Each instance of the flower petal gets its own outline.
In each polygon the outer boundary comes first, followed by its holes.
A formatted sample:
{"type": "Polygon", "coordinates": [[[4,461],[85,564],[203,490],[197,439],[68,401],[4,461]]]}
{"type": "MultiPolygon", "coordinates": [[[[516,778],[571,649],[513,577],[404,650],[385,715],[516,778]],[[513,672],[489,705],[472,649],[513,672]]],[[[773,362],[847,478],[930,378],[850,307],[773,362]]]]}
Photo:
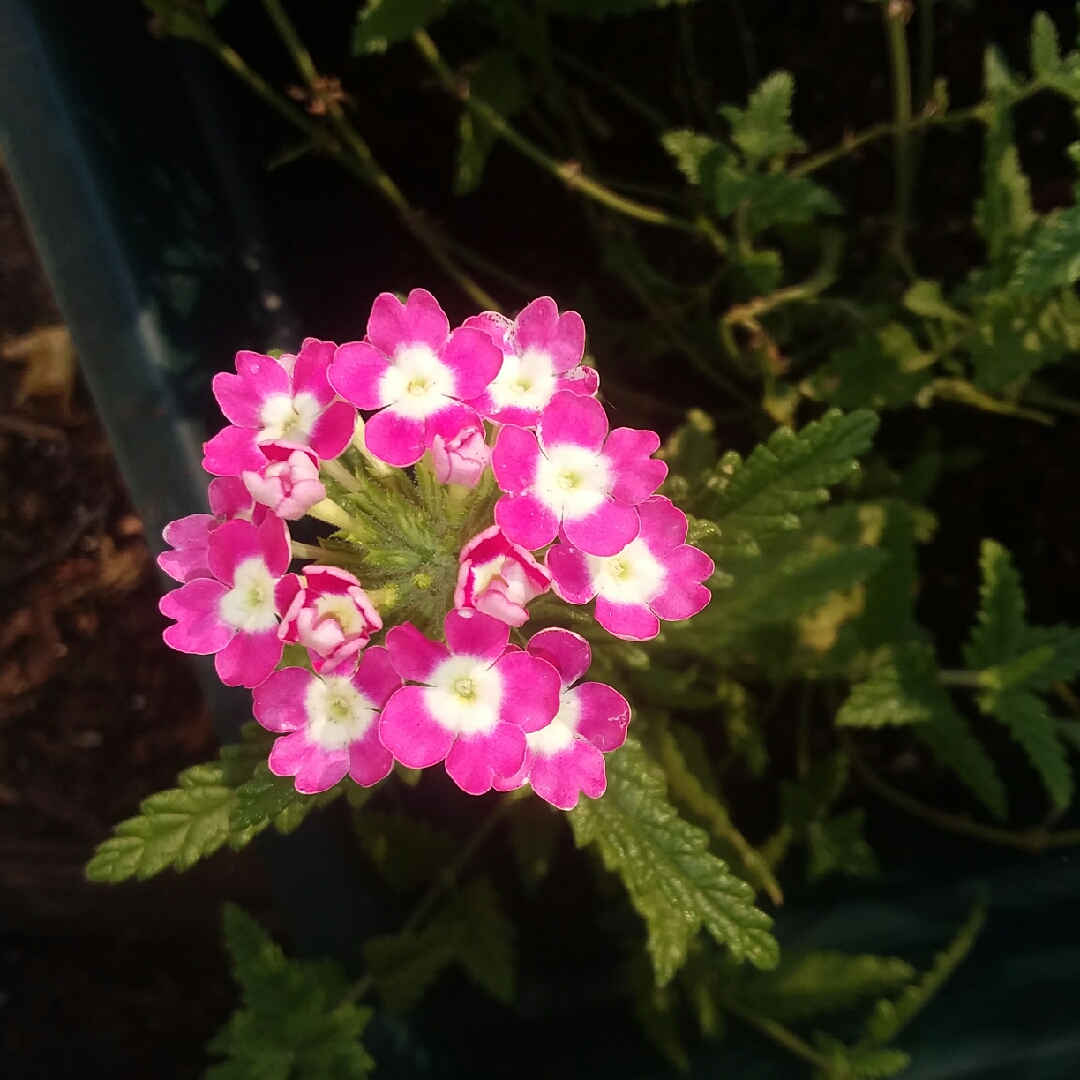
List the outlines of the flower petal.
{"type": "Polygon", "coordinates": [[[262,683],[253,689],[253,714],[261,726],[272,732],[292,732],[304,728],[308,721],[305,700],[309,687],[316,677],[307,668],[289,667],[274,672],[262,683]]]}
{"type": "Polygon", "coordinates": [[[377,724],[372,724],[362,738],[351,743],[348,748],[348,773],[356,783],[364,787],[370,787],[386,777],[392,769],[394,760],[393,756],[380,741],[377,724]]]}
{"type": "Polygon", "coordinates": [[[550,548],[546,557],[546,564],[552,575],[554,592],[567,603],[576,604],[585,604],[595,597],[596,591],[589,568],[588,559],[584,552],[569,544],[557,543],[550,548]]]}
{"type": "MultiPolygon", "coordinates": [[[[269,513],[258,527],[258,538],[261,552],[268,569],[273,577],[279,578],[287,572],[291,559],[291,548],[288,528],[285,522],[269,513]]],[[[227,522],[221,528],[232,524],[227,522]]]]}
{"type": "Polygon", "coordinates": [[[327,378],[328,369],[335,356],[337,347],[335,343],[310,337],[305,339],[297,356],[292,372],[291,380],[292,394],[309,393],[323,409],[334,399],[334,391],[327,378]]]}
{"type": "Polygon", "coordinates": [[[611,431],[604,446],[604,456],[611,462],[614,479],[611,491],[613,497],[622,501],[635,504],[642,502],[656,491],[667,475],[667,467],[664,462],[655,460],[649,456],[659,448],[660,442],[659,437],[655,432],[622,427],[611,431]]]}
{"type": "Polygon", "coordinates": [[[509,776],[517,772],[524,760],[526,745],[524,732],[516,724],[498,723],[490,733],[467,737],[459,736],[446,756],[446,771],[459,787],[468,794],[479,795],[491,789],[494,775],[509,776]]]}
{"type": "Polygon", "coordinates": [[[504,495],[495,505],[495,520],[511,542],[533,551],[546,546],[556,538],[559,526],[558,519],[552,511],[531,494],[523,495],[504,495]]]}
{"type": "Polygon", "coordinates": [[[578,634],[560,627],[551,627],[534,634],[528,645],[528,652],[550,662],[559,673],[562,687],[569,687],[586,673],[591,663],[591,649],[586,639],[578,634]]]}
{"type": "Polygon", "coordinates": [[[446,616],[444,622],[444,632],[447,645],[452,653],[466,655],[494,662],[502,655],[509,637],[509,625],[479,611],[465,610],[451,610],[446,616]]]}
{"type": "Polygon", "coordinates": [[[214,515],[220,519],[226,520],[241,516],[250,516],[254,504],[251,496],[239,475],[215,477],[208,486],[208,496],[211,509],[214,515]]]}
{"type": "Polygon", "coordinates": [[[436,667],[447,659],[450,654],[446,646],[428,639],[412,623],[406,623],[389,630],[386,637],[386,645],[395,669],[402,678],[416,682],[426,682],[436,667]]]}
{"type": "Polygon", "coordinates": [[[676,621],[690,618],[705,608],[711,600],[710,590],[703,585],[692,581],[676,580],[665,591],[650,602],[650,606],[654,613],[662,619],[676,621]]]}
{"type": "Polygon", "coordinates": [[[311,756],[320,749],[317,744],[309,740],[305,730],[300,729],[275,740],[268,759],[268,767],[275,776],[295,776],[311,756]]]}
{"type": "Polygon", "coordinates": [[[220,476],[239,476],[244,470],[257,471],[265,462],[264,456],[258,448],[255,430],[228,425],[204,444],[203,468],[208,472],[220,476]]]}
{"type": "Polygon", "coordinates": [[[373,646],[363,652],[358,670],[351,680],[353,684],[371,703],[377,709],[382,708],[389,699],[402,685],[402,681],[394,665],[387,647],[373,646]]]}
{"type": "Polygon", "coordinates": [[[159,610],[167,617],[179,620],[175,625],[167,627],[163,633],[164,640],[173,649],[190,654],[207,655],[218,652],[232,640],[236,630],[222,621],[218,610],[221,597],[228,591],[226,585],[209,578],[198,578],[168,593],[159,601],[159,610]]]}
{"type": "Polygon", "coordinates": [[[561,685],[558,671],[549,661],[527,652],[511,652],[503,655],[494,666],[502,684],[499,720],[514,725],[527,732],[535,731],[547,725],[559,710],[561,685]]]}
{"type": "Polygon", "coordinates": [[[404,306],[392,293],[382,293],[374,301],[367,327],[367,339],[379,350],[391,357],[400,345],[424,344],[437,353],[446,342],[449,332],[449,322],[440,305],[431,293],[423,289],[412,289],[404,306]]]}
{"type": "Polygon", "coordinates": [[[193,514],[170,522],[163,531],[163,538],[174,550],[161,552],[157,560],[159,567],[169,576],[182,583],[201,577],[211,577],[208,562],[207,546],[210,531],[218,526],[217,518],[206,514],[193,514]]]}
{"type": "Polygon", "coordinates": [[[330,404],[314,422],[309,438],[311,448],[322,461],[328,461],[337,458],[347,447],[353,435],[357,416],[355,408],[345,401],[335,401],[330,404]]]}
{"type": "Polygon", "coordinates": [[[608,432],[608,420],[603,405],[594,398],[580,396],[568,391],[562,391],[555,394],[542,412],[537,425],[537,436],[542,449],[562,445],[580,446],[595,452],[601,451],[608,432]]]}
{"type": "Polygon", "coordinates": [[[224,523],[212,532],[208,541],[208,566],[217,579],[232,588],[237,567],[251,559],[264,559],[259,530],[251,522],[239,519],[224,523]]]}
{"type": "Polygon", "coordinates": [[[595,368],[579,365],[558,376],[556,386],[558,391],[566,391],[582,396],[595,396],[599,388],[599,374],[595,368]]]}
{"type": "Polygon", "coordinates": [[[444,759],[454,744],[455,734],[438,723],[427,708],[425,687],[407,686],[394,693],[381,713],[379,724],[379,737],[382,743],[398,761],[409,768],[426,768],[444,759]]]}
{"type": "Polygon", "coordinates": [[[350,757],[347,748],[329,750],[316,744],[309,755],[304,759],[296,773],[295,789],[302,794],[316,794],[330,789],[342,780],[349,771],[350,757]]]}
{"type": "Polygon", "coordinates": [[[426,447],[424,421],[394,412],[392,408],[386,408],[369,419],[365,426],[365,441],[367,448],[373,455],[386,463],[400,467],[406,467],[414,464],[422,457],[426,447]]]}
{"type": "Polygon", "coordinates": [[[687,529],[687,516],[667,498],[660,496],[652,496],[637,506],[641,523],[640,536],[654,556],[660,559],[669,551],[685,544],[687,529]]]}
{"type": "Polygon", "coordinates": [[[599,556],[611,556],[617,554],[639,534],[639,516],[634,506],[606,498],[592,513],[584,517],[572,520],[565,518],[562,523],[562,534],[569,543],[587,554],[599,556]]]}
{"type": "Polygon", "coordinates": [[[622,604],[614,603],[602,597],[597,598],[595,612],[596,620],[609,632],[620,639],[640,641],[650,640],[659,634],[660,627],[659,620],[646,605],[622,604]]]}
{"type": "Polygon", "coordinates": [[[625,698],[611,686],[597,682],[585,682],[576,687],[574,691],[580,711],[576,730],[577,734],[601,750],[606,752],[619,748],[625,740],[626,730],[631,718],[631,709],[625,698]]]}
{"type": "Polygon", "coordinates": [[[477,397],[498,374],[503,361],[503,351],[494,343],[489,335],[478,329],[462,327],[452,332],[439,357],[443,364],[450,369],[454,377],[454,396],[464,401],[477,397]]]}
{"type": "Polygon", "coordinates": [[[533,762],[529,779],[531,786],[538,796],[557,808],[568,811],[576,807],[581,792],[592,798],[599,798],[606,789],[606,774],[603,754],[594,746],[583,740],[575,739],[571,745],[562,751],[549,757],[537,754],[533,762]]]}
{"type": "Polygon", "coordinates": [[[290,393],[288,375],[284,368],[272,357],[245,350],[237,353],[235,360],[237,374],[223,372],[215,375],[212,381],[214,395],[223,413],[231,423],[241,427],[257,429],[261,426],[261,409],[266,399],[272,395],[290,393]]]}
{"type": "Polygon", "coordinates": [[[242,686],[254,688],[267,679],[282,658],[283,646],[275,627],[258,633],[239,632],[227,646],[215,656],[215,668],[221,681],[229,686],[242,686]]]}
{"type": "Polygon", "coordinates": [[[338,347],[328,373],[328,378],[331,385],[344,399],[360,409],[377,409],[387,404],[382,395],[382,378],[390,365],[387,357],[367,342],[348,342],[338,347]]]}
{"type": "Polygon", "coordinates": [[[491,460],[493,472],[501,490],[509,494],[518,494],[526,491],[534,484],[540,455],[540,450],[535,434],[517,426],[507,425],[500,429],[491,460]]]}

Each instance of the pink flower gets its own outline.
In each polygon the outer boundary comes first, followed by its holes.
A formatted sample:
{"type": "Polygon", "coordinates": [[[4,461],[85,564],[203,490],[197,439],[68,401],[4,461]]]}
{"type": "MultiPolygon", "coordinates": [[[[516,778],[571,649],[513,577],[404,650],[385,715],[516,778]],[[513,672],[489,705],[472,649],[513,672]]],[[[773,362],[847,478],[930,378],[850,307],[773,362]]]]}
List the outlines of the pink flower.
{"type": "Polygon", "coordinates": [[[425,768],[445,759],[446,773],[467,793],[478,795],[490,790],[494,777],[513,775],[522,765],[526,748],[525,733],[547,725],[559,709],[559,675],[547,661],[522,652],[506,652],[509,626],[481,612],[455,610],[447,614],[444,624],[446,645],[429,640],[409,623],[390,629],[386,642],[398,673],[414,683],[398,691],[386,705],[380,723],[380,738],[388,750],[407,767],[425,768]]]}
{"type": "Polygon", "coordinates": [[[602,405],[595,399],[563,391],[556,394],[540,415],[536,433],[509,424],[501,429],[492,457],[493,472],[505,495],[495,506],[495,519],[510,540],[533,551],[553,541],[560,532],[571,543],[593,555],[615,555],[639,533],[637,505],[649,497],[666,476],[666,465],[649,457],[660,445],[656,433],[620,427],[608,434],[608,421],[602,405]]]}
{"type": "Polygon", "coordinates": [[[217,475],[237,476],[246,471],[258,472],[266,462],[259,448],[263,443],[284,441],[311,448],[319,460],[330,460],[340,455],[353,435],[356,411],[347,403],[336,399],[327,377],[327,370],[334,355],[335,344],[308,337],[297,356],[277,359],[245,350],[236,355],[237,374],[219,373],[213,380],[214,392],[222,411],[231,423],[204,445],[204,468],[217,475]]]}
{"type": "Polygon", "coordinates": [[[596,620],[614,636],[628,640],[648,640],[659,634],[660,619],[679,620],[691,617],[707,605],[712,595],[702,583],[714,572],[714,564],[706,553],[686,544],[687,517],[665,497],[654,496],[638,506],[642,526],[638,537],[617,554],[601,558],[564,544],[555,545],[547,554],[547,566],[552,573],[556,593],[569,603],[582,604],[596,597],[596,620]]]}
{"type": "Polygon", "coordinates": [[[271,772],[279,776],[296,776],[296,790],[309,795],[332,788],[348,774],[357,784],[368,788],[389,774],[394,758],[378,739],[379,711],[402,684],[384,647],[367,649],[357,670],[351,675],[319,676],[303,668],[289,667],[275,672],[254,690],[254,716],[266,730],[288,733],[275,741],[268,762],[271,772]]]}
{"type": "Polygon", "coordinates": [[[435,434],[432,441],[432,453],[436,480],[440,483],[451,483],[474,489],[490,459],[491,451],[486,443],[483,426],[478,419],[476,424],[465,427],[456,435],[448,439],[439,434],[435,434]]]}
{"type": "Polygon", "coordinates": [[[364,431],[367,448],[375,457],[401,468],[416,463],[438,434],[450,441],[464,429],[479,423],[476,412],[463,402],[478,396],[500,369],[502,354],[487,335],[473,328],[460,328],[451,333],[447,317],[433,296],[424,289],[413,289],[404,305],[390,293],[380,294],[373,303],[365,341],[342,344],[328,373],[332,386],[344,397],[362,410],[381,410],[368,420],[364,431]]]}
{"type": "Polygon", "coordinates": [[[215,667],[224,684],[253,687],[264,681],[282,657],[282,644],[277,635],[278,616],[275,601],[275,585],[288,569],[290,551],[287,536],[278,519],[268,516],[260,527],[243,520],[226,521],[211,532],[208,543],[209,577],[196,578],[164,596],[158,605],[163,614],[178,621],[163,632],[165,642],[178,651],[202,655],[216,654],[215,667]]]}
{"type": "Polygon", "coordinates": [[[288,520],[298,520],[314,505],[326,498],[326,490],[319,478],[318,458],[311,449],[284,442],[264,443],[259,447],[265,459],[259,471],[245,470],[242,475],[244,485],[256,502],[267,507],[279,517],[288,520]]]}
{"type": "Polygon", "coordinates": [[[607,788],[603,752],[614,750],[623,744],[632,713],[626,700],[610,686],[597,682],[577,683],[591,664],[591,651],[587,640],[563,628],[551,628],[534,635],[528,646],[528,652],[549,662],[559,672],[561,687],[559,711],[549,725],[526,734],[527,750],[521,769],[511,778],[496,778],[494,785],[498,790],[511,790],[529,782],[536,794],[559,809],[569,810],[577,806],[580,791],[590,798],[599,798],[607,788]]]}
{"type": "Polygon", "coordinates": [[[481,330],[488,334],[503,353],[502,367],[483,393],[471,402],[480,414],[493,421],[534,428],[542,411],[558,390],[569,390],[577,394],[593,396],[596,392],[599,380],[595,370],[581,365],[585,342],[585,326],[578,312],[568,311],[560,315],[553,299],[544,295],[522,309],[514,322],[493,311],[468,318],[463,325],[481,330]]]}
{"type": "Polygon", "coordinates": [[[498,526],[492,526],[471,539],[461,551],[459,574],[454,596],[455,609],[472,608],[494,617],[511,626],[521,626],[529,617],[525,607],[530,601],[548,590],[551,585],[551,576],[547,569],[538,563],[528,550],[510,542],[498,526]]]}
{"type": "MultiPolygon", "coordinates": [[[[174,579],[183,583],[201,577],[212,577],[208,561],[208,544],[210,533],[225,521],[239,518],[261,524],[268,512],[265,506],[256,506],[241,479],[237,477],[217,477],[209,483],[208,494],[213,514],[195,514],[170,522],[163,531],[164,540],[175,549],[159,555],[157,561],[162,570],[174,579]]],[[[282,521],[279,525],[283,530],[287,528],[282,521]]]]}
{"type": "Polygon", "coordinates": [[[283,578],[276,588],[276,604],[284,614],[278,633],[283,642],[301,644],[308,649],[316,672],[327,674],[340,674],[356,665],[357,658],[374,633],[382,628],[382,620],[357,579],[346,571],[335,567],[308,566],[301,575],[291,574],[283,578]]]}

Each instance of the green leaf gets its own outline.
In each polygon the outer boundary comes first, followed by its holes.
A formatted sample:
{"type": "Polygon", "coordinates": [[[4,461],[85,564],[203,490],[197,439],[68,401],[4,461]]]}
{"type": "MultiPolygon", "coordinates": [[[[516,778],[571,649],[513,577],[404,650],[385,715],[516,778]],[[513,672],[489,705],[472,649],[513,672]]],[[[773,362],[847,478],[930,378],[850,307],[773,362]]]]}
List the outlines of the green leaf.
{"type": "Polygon", "coordinates": [[[838,816],[821,821],[811,822],[807,830],[810,858],[807,872],[809,880],[814,881],[835,872],[852,878],[872,878],[878,876],[879,868],[874,852],[862,835],[867,812],[861,808],[854,808],[838,816]]]}
{"type": "Polygon", "coordinates": [[[765,444],[759,445],[744,462],[736,453],[725,454],[717,465],[706,506],[706,515],[720,526],[725,546],[744,545],[752,550],[769,535],[799,528],[799,514],[829,499],[827,487],[849,478],[859,468],[856,458],[868,449],[879,422],[873,413],[862,410],[845,415],[833,409],[819,420],[806,425],[797,434],[783,427],[777,429],[765,444]]]}
{"type": "Polygon", "coordinates": [[[702,184],[702,165],[707,156],[718,148],[718,144],[715,139],[688,129],[677,129],[662,133],[661,142],[664,148],[672,158],[677,168],[692,185],[702,184]]]}
{"type": "MultiPolygon", "coordinates": [[[[1037,219],[1031,204],[1030,184],[1022,169],[1016,147],[1012,140],[1012,127],[1007,103],[996,100],[988,116],[983,172],[983,194],[976,204],[975,223],[987,245],[990,262],[994,264],[1011,263],[1017,247],[1026,237],[1037,219]]],[[[990,85],[993,50],[988,50],[987,80],[990,85]]]]}
{"type": "Polygon", "coordinates": [[[261,762],[256,768],[252,779],[237,789],[235,802],[230,815],[232,827],[239,830],[265,824],[282,813],[299,800],[305,799],[296,790],[294,778],[289,776],[280,777],[270,772],[266,762],[261,762]]]}
{"type": "Polygon", "coordinates": [[[905,647],[891,651],[891,660],[873,670],[867,680],[854,686],[836,716],[837,726],[872,728],[924,723],[930,720],[942,706],[943,696],[947,706],[947,695],[937,681],[937,671],[932,649],[913,642],[905,647]]]}
{"type": "Polygon", "coordinates": [[[1080,277],[1080,207],[1073,206],[1065,209],[1056,210],[1039,223],[1029,243],[1021,253],[1007,288],[1012,295],[1029,296],[1045,293],[1058,287],[1073,285],[1080,277]]]}
{"type": "Polygon", "coordinates": [[[877,1080],[895,1075],[907,1067],[910,1062],[910,1056],[900,1049],[859,1046],[849,1047],[828,1033],[816,1032],[814,1036],[815,1047],[830,1061],[833,1070],[821,1075],[829,1077],[852,1077],[858,1080],[877,1080]]]}
{"type": "Polygon", "coordinates": [[[429,823],[412,819],[401,813],[366,811],[355,817],[355,826],[362,848],[388,885],[395,891],[407,892],[432,883],[452,861],[458,847],[448,832],[434,829],[429,823]]]}
{"type": "Polygon", "coordinates": [[[904,294],[903,303],[906,309],[925,318],[952,324],[963,324],[968,321],[965,315],[948,304],[942,296],[940,282],[924,279],[915,282],[904,294]]]}
{"type": "Polygon", "coordinates": [[[1065,809],[1070,805],[1074,789],[1074,780],[1065,749],[1058,737],[1056,721],[1050,714],[1044,700],[1027,690],[1014,688],[998,694],[989,695],[981,704],[1006,726],[1013,737],[1023,748],[1032,764],[1042,779],[1055,805],[1060,809],[1065,809]]]}
{"type": "Polygon", "coordinates": [[[1030,46],[1031,67],[1034,75],[1039,78],[1049,79],[1057,74],[1061,66],[1061,58],[1056,27],[1048,15],[1041,11],[1036,13],[1033,19],[1031,31],[1030,46]]]}
{"type": "Polygon", "coordinates": [[[637,740],[629,738],[623,747],[607,757],[608,783],[607,793],[597,801],[584,800],[569,814],[578,847],[595,841],[607,869],[620,874],[632,901],[648,927],[649,951],[659,985],[666,985],[684,961],[690,941],[702,925],[738,959],[747,958],[758,967],[772,967],[778,956],[776,941],[768,931],[771,919],[753,906],[753,888],[730,873],[725,863],[708,853],[708,835],[682,820],[667,801],[662,771],[649,760],[637,740]]]}
{"type": "Polygon", "coordinates": [[[423,931],[373,936],[365,942],[364,953],[367,969],[387,1006],[398,1011],[405,1011],[417,1003],[425,991],[454,959],[453,943],[443,934],[429,928],[423,931]]]}
{"type": "Polygon", "coordinates": [[[226,942],[233,959],[235,975],[242,988],[243,1005],[209,1044],[211,1052],[229,1059],[208,1069],[206,1080],[364,1080],[376,1065],[359,1041],[372,1013],[345,1000],[350,986],[335,964],[302,962],[287,959],[256,922],[230,904],[225,909],[226,942]]]}
{"type": "Polygon", "coordinates": [[[809,222],[820,216],[839,215],[843,208],[831,192],[805,177],[794,177],[786,173],[746,173],[730,164],[716,169],[708,184],[719,216],[728,217],[745,205],[746,211],[746,225],[752,233],[783,223],[795,224],[809,222]]]}
{"type": "Polygon", "coordinates": [[[748,165],[754,167],[775,158],[785,156],[805,148],[803,141],[794,135],[789,122],[795,80],[790,73],[782,70],[771,73],[752,93],[744,110],[729,105],[720,110],[731,126],[731,138],[741,151],[748,165]]]}
{"type": "Polygon", "coordinates": [[[388,47],[408,39],[416,31],[424,28],[444,14],[452,0],[368,0],[358,14],[358,20],[352,37],[352,50],[355,55],[369,54],[385,52],[388,47]]]}
{"type": "Polygon", "coordinates": [[[933,378],[933,369],[926,361],[934,358],[920,349],[906,329],[893,323],[872,334],[867,334],[850,346],[833,352],[826,363],[803,382],[803,389],[809,396],[846,409],[870,407],[879,410],[909,406],[933,378]]]}
{"type": "Polygon", "coordinates": [[[982,573],[981,605],[969,644],[965,648],[965,660],[969,668],[976,669],[988,668],[1012,659],[1023,651],[1026,639],[1025,602],[1019,576],[1006,549],[993,540],[985,539],[981,544],[980,565],[982,573]]]}
{"type": "Polygon", "coordinates": [[[743,977],[735,993],[739,1001],[756,1012],[783,1022],[790,1022],[847,1009],[865,999],[895,992],[915,979],[916,971],[909,963],[897,957],[831,952],[810,952],[801,954],[785,954],[776,970],[767,975],[753,974],[743,977]]]}
{"type": "MultiPolygon", "coordinates": [[[[469,93],[477,96],[506,118],[512,117],[526,105],[530,95],[515,54],[506,49],[494,49],[479,60],[477,70],[469,78],[469,93]]],[[[459,122],[459,146],[454,181],[454,194],[463,195],[474,191],[480,184],[487,159],[498,137],[494,129],[480,117],[466,107],[459,122]]]]}

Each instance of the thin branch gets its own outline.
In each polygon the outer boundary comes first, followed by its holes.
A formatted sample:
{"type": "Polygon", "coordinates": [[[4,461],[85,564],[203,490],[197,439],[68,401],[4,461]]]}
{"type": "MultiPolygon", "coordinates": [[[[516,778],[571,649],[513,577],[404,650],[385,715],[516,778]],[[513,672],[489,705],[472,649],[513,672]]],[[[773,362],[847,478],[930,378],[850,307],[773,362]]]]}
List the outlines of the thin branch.
{"type": "Polygon", "coordinates": [[[901,266],[911,274],[910,260],[906,252],[905,239],[910,213],[914,182],[914,160],[912,150],[912,92],[910,58],[907,41],[907,22],[911,12],[910,0],[887,0],[882,9],[889,51],[889,60],[894,112],[894,204],[890,245],[893,255],[901,266]]]}
{"type": "Polygon", "coordinates": [[[795,1056],[813,1066],[834,1080],[842,1074],[837,1073],[837,1063],[816,1051],[812,1046],[777,1021],[755,1012],[733,999],[724,996],[722,1000],[723,1007],[747,1024],[795,1056]]]}

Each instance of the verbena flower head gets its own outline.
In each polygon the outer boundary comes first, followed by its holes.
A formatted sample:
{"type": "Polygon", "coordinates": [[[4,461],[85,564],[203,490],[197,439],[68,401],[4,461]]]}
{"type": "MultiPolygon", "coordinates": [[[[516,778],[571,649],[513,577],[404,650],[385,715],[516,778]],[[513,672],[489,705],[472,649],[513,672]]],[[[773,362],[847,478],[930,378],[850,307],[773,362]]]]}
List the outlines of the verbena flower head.
{"type": "Polygon", "coordinates": [[[214,394],[230,424],[205,444],[204,468],[215,475],[238,476],[246,471],[259,472],[266,462],[260,448],[263,444],[283,441],[310,448],[320,460],[331,460],[341,454],[352,436],[356,411],[347,403],[337,399],[326,375],[335,351],[334,343],[307,338],[298,355],[278,359],[248,351],[236,353],[236,374],[220,373],[213,380],[214,394]]]}
{"type": "Polygon", "coordinates": [[[454,601],[455,608],[473,608],[512,626],[520,626],[528,620],[527,604],[551,587],[551,574],[525,548],[511,543],[498,526],[492,526],[469,541],[461,551],[461,561],[454,601]]]}
{"type": "Polygon", "coordinates": [[[524,652],[507,652],[509,626],[479,611],[449,611],[444,622],[445,644],[431,641],[409,623],[390,629],[386,641],[397,672],[412,684],[396,692],[383,710],[380,726],[381,741],[399,762],[413,768],[425,768],[444,760],[447,773],[466,792],[479,795],[491,789],[494,778],[514,775],[521,766],[526,752],[525,733],[547,725],[559,708],[559,675],[549,662],[524,652]]]}
{"type": "Polygon", "coordinates": [[[382,620],[356,577],[343,569],[326,566],[310,566],[301,574],[288,574],[276,587],[276,601],[283,616],[278,633],[282,641],[306,646],[314,669],[322,674],[341,674],[355,668],[360,653],[373,635],[382,628],[382,620]]]}
{"type": "Polygon", "coordinates": [[[528,782],[540,798],[561,809],[569,810],[576,806],[581,792],[590,798],[599,798],[607,788],[603,753],[623,745],[631,715],[630,705],[614,688],[599,682],[579,682],[591,664],[591,650],[587,641],[579,635],[561,628],[549,628],[533,636],[528,645],[528,653],[545,660],[558,670],[561,685],[559,711],[549,724],[526,735],[527,751],[521,768],[512,778],[496,778],[494,786],[502,791],[514,789],[528,782]]]}
{"type": "Polygon", "coordinates": [[[345,343],[338,349],[329,374],[331,384],[344,398],[363,410],[380,410],[366,422],[365,437],[368,450],[382,461],[401,467],[415,464],[438,435],[447,440],[479,422],[476,412],[464,402],[480,395],[500,368],[503,356],[487,334],[466,326],[450,332],[448,319],[435,298],[424,289],[413,289],[404,305],[391,293],[380,294],[373,303],[365,341],[345,343]]]}
{"type": "Polygon", "coordinates": [[[348,775],[358,784],[367,788],[390,774],[394,759],[378,738],[379,712],[402,683],[385,648],[375,646],[365,652],[357,669],[349,674],[317,675],[303,668],[289,667],[275,672],[254,691],[254,716],[268,730],[286,734],[275,741],[268,760],[270,771],[279,776],[296,776],[296,790],[309,795],[330,789],[348,775]]]}
{"type": "Polygon", "coordinates": [[[648,640],[659,634],[660,620],[686,620],[706,607],[712,595],[702,583],[712,575],[715,566],[707,554],[685,543],[688,520],[666,497],[652,496],[638,507],[641,523],[640,534],[616,555],[600,557],[566,544],[557,544],[548,551],[547,560],[557,594],[569,603],[584,604],[596,597],[595,616],[600,625],[617,637],[629,640],[648,640]]]}
{"type": "Polygon", "coordinates": [[[278,517],[288,520],[297,520],[304,516],[311,508],[326,497],[326,490],[319,478],[319,459],[311,449],[284,442],[269,442],[259,446],[266,459],[258,471],[245,470],[242,476],[245,487],[256,502],[267,507],[278,517]]]}
{"type": "Polygon", "coordinates": [[[259,527],[248,521],[235,520],[224,523],[211,532],[208,542],[208,565],[211,576],[196,578],[164,596],[158,605],[163,614],[178,621],[163,632],[166,642],[178,651],[203,655],[216,654],[215,665],[218,675],[226,685],[254,687],[266,679],[282,657],[282,644],[278,636],[278,614],[275,599],[275,585],[288,569],[290,557],[288,538],[278,519],[268,516],[259,527]]]}
{"type": "Polygon", "coordinates": [[[488,312],[468,318],[463,325],[481,330],[490,336],[503,354],[501,369],[482,394],[471,402],[481,415],[495,422],[534,428],[541,413],[558,391],[565,390],[584,395],[595,395],[599,382],[596,370],[581,365],[585,343],[585,326],[579,314],[570,310],[560,315],[554,299],[545,296],[531,301],[513,321],[498,313],[488,312]]]}
{"type": "Polygon", "coordinates": [[[608,420],[602,404],[595,399],[563,391],[556,394],[540,415],[535,433],[509,424],[500,431],[492,456],[494,475],[505,495],[497,504],[494,518],[512,542],[533,550],[546,546],[561,533],[568,542],[592,555],[615,555],[637,536],[639,525],[637,506],[653,493],[666,476],[666,464],[650,458],[660,445],[657,433],[620,427],[608,434],[608,420]]]}

